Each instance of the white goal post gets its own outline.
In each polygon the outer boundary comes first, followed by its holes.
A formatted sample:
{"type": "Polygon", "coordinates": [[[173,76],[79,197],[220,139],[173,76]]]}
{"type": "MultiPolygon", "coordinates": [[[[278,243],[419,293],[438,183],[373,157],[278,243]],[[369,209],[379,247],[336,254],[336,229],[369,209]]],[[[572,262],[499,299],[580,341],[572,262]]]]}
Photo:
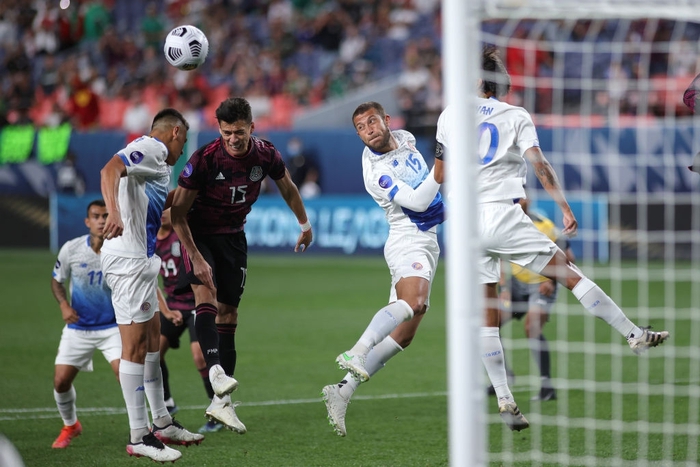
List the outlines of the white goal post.
{"type": "MultiPolygon", "coordinates": [[[[446,249],[449,458],[451,466],[687,466],[700,464],[700,194],[700,175],[687,170],[695,153],[700,152],[700,117],[695,117],[682,102],[683,91],[700,71],[700,0],[442,0],[444,104],[456,106],[466,131],[455,139],[452,154],[470,154],[477,145],[472,86],[480,78],[479,53],[484,42],[498,46],[507,67],[523,61],[522,69],[511,69],[513,90],[506,100],[529,110],[537,126],[543,151],[557,172],[579,222],[579,236],[572,241],[580,268],[622,308],[632,322],[670,331],[670,341],[640,357],[634,356],[621,336],[587,312],[562,286],[544,333],[550,345],[552,378],[558,397],[556,401],[529,402],[539,388],[540,376],[520,321],[511,321],[500,330],[506,357],[517,378],[511,386],[519,406],[532,424],[528,430],[511,434],[498,418],[494,400],[485,396],[478,341],[483,312],[482,288],[476,284],[476,196],[472,182],[477,158],[451,156],[447,162],[448,218],[446,225],[446,249]]],[[[561,217],[528,168],[528,191],[534,206],[561,226],[561,217]]]]}

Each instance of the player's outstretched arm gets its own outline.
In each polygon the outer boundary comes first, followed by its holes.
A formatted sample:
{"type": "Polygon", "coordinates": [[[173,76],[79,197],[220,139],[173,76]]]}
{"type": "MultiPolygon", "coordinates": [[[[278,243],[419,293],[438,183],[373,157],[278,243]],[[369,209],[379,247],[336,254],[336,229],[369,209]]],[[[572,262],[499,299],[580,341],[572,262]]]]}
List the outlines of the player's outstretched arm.
{"type": "Polygon", "coordinates": [[[275,181],[281,195],[296,217],[302,230],[298,238],[294,251],[297,252],[305,252],[313,240],[313,232],[307,216],[304,204],[298,189],[292,180],[288,170],[285,169],[285,175],[280,179],[275,181]]]}
{"type": "Polygon", "coordinates": [[[402,207],[410,209],[417,212],[425,212],[430,206],[434,200],[440,188],[440,180],[443,178],[442,173],[442,162],[436,159],[436,164],[428,175],[419,186],[414,189],[410,186],[401,181],[396,181],[397,190],[395,195],[393,201],[402,207]]]}
{"type": "Polygon", "coordinates": [[[123,160],[117,155],[114,155],[101,170],[100,174],[101,178],[101,191],[108,212],[108,216],[103,231],[104,239],[114,238],[122,235],[124,228],[121,216],[118,198],[119,184],[121,177],[127,175],[126,167],[123,160]]]}
{"type": "Polygon", "coordinates": [[[566,236],[571,237],[575,236],[577,232],[577,221],[566,199],[560,184],[558,178],[551,165],[547,160],[539,147],[532,147],[525,151],[525,158],[530,162],[534,169],[535,174],[545,190],[546,190],[561,209],[563,217],[564,228],[562,232],[566,236]]]}
{"type": "Polygon", "coordinates": [[[178,185],[173,196],[171,208],[171,221],[174,229],[178,236],[182,245],[185,249],[192,263],[195,276],[202,282],[202,284],[211,290],[215,290],[213,279],[212,270],[195,245],[192,234],[187,221],[187,214],[193,203],[199,191],[186,189],[178,185]]]}

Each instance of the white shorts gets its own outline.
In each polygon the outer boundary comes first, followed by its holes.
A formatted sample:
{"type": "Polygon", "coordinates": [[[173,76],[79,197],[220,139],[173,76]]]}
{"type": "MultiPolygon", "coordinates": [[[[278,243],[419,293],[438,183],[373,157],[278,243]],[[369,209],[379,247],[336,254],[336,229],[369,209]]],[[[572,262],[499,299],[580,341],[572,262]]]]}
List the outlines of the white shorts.
{"type": "MultiPolygon", "coordinates": [[[[392,277],[389,303],[397,301],[396,285],[401,278],[408,277],[421,277],[427,280],[431,286],[434,275],[437,268],[440,251],[436,233],[432,230],[427,232],[416,230],[416,233],[396,232],[391,232],[384,248],[384,255],[392,277]]],[[[429,291],[425,306],[429,306],[429,291]]]]}
{"type": "Polygon", "coordinates": [[[536,227],[522,209],[519,204],[515,204],[511,201],[483,203],[479,204],[478,226],[481,242],[481,246],[484,256],[479,260],[478,268],[480,284],[495,283],[500,281],[500,259],[506,260],[538,273],[547,265],[558,249],[557,245],[536,227]]]}
{"type": "Polygon", "coordinates": [[[112,301],[115,312],[116,322],[123,325],[146,322],[152,319],[158,308],[157,296],[158,276],[161,265],[160,257],[154,255],[149,258],[125,258],[101,252],[101,264],[105,281],[112,291],[112,301]]]}
{"type": "Polygon", "coordinates": [[[81,371],[93,371],[92,357],[95,350],[101,351],[106,360],[110,363],[115,360],[120,359],[122,349],[119,329],[115,326],[107,329],[99,330],[83,330],[73,329],[65,326],[62,333],[57,355],[55,361],[55,365],[68,365],[76,367],[81,371]]]}

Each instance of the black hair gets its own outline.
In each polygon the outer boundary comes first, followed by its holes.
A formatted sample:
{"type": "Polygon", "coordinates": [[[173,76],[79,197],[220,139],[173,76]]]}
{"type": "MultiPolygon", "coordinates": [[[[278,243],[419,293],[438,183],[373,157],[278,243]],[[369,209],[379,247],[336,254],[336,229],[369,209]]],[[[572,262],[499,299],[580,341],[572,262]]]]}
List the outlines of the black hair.
{"type": "Polygon", "coordinates": [[[101,199],[96,199],[89,203],[86,210],[86,217],[89,217],[90,208],[93,206],[106,207],[106,206],[105,202],[101,199]]]}
{"type": "Polygon", "coordinates": [[[354,125],[354,120],[356,116],[364,113],[372,109],[376,110],[382,119],[387,115],[382,105],[378,103],[373,101],[369,101],[361,104],[356,108],[352,115],[353,127],[354,125]]]}
{"type": "Polygon", "coordinates": [[[240,121],[244,121],[247,125],[253,122],[251,106],[246,99],[239,97],[231,97],[221,102],[215,113],[218,122],[222,121],[231,124],[240,121]]]}
{"type": "Polygon", "coordinates": [[[482,92],[498,98],[506,95],[510,91],[511,83],[510,77],[499,54],[497,47],[490,45],[486,45],[482,51],[482,68],[483,72],[482,81],[482,92]]]}
{"type": "Polygon", "coordinates": [[[174,127],[182,124],[186,130],[189,130],[189,125],[183,116],[178,110],[171,108],[167,108],[158,112],[154,118],[152,123],[151,130],[155,128],[157,124],[162,123],[171,125],[174,127]]]}

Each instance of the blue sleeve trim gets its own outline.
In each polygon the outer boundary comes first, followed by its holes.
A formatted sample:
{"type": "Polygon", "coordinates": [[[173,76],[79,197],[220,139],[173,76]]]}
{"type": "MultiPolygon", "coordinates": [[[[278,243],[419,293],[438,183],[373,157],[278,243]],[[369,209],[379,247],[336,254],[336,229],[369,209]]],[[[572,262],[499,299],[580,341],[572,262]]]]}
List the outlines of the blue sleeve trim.
{"type": "Polygon", "coordinates": [[[126,166],[130,166],[131,165],[128,158],[122,153],[120,152],[116,154],[123,160],[123,161],[126,166]]]}
{"type": "Polygon", "coordinates": [[[392,201],[396,195],[399,189],[398,186],[394,185],[390,191],[389,194],[389,200],[392,201]]]}

